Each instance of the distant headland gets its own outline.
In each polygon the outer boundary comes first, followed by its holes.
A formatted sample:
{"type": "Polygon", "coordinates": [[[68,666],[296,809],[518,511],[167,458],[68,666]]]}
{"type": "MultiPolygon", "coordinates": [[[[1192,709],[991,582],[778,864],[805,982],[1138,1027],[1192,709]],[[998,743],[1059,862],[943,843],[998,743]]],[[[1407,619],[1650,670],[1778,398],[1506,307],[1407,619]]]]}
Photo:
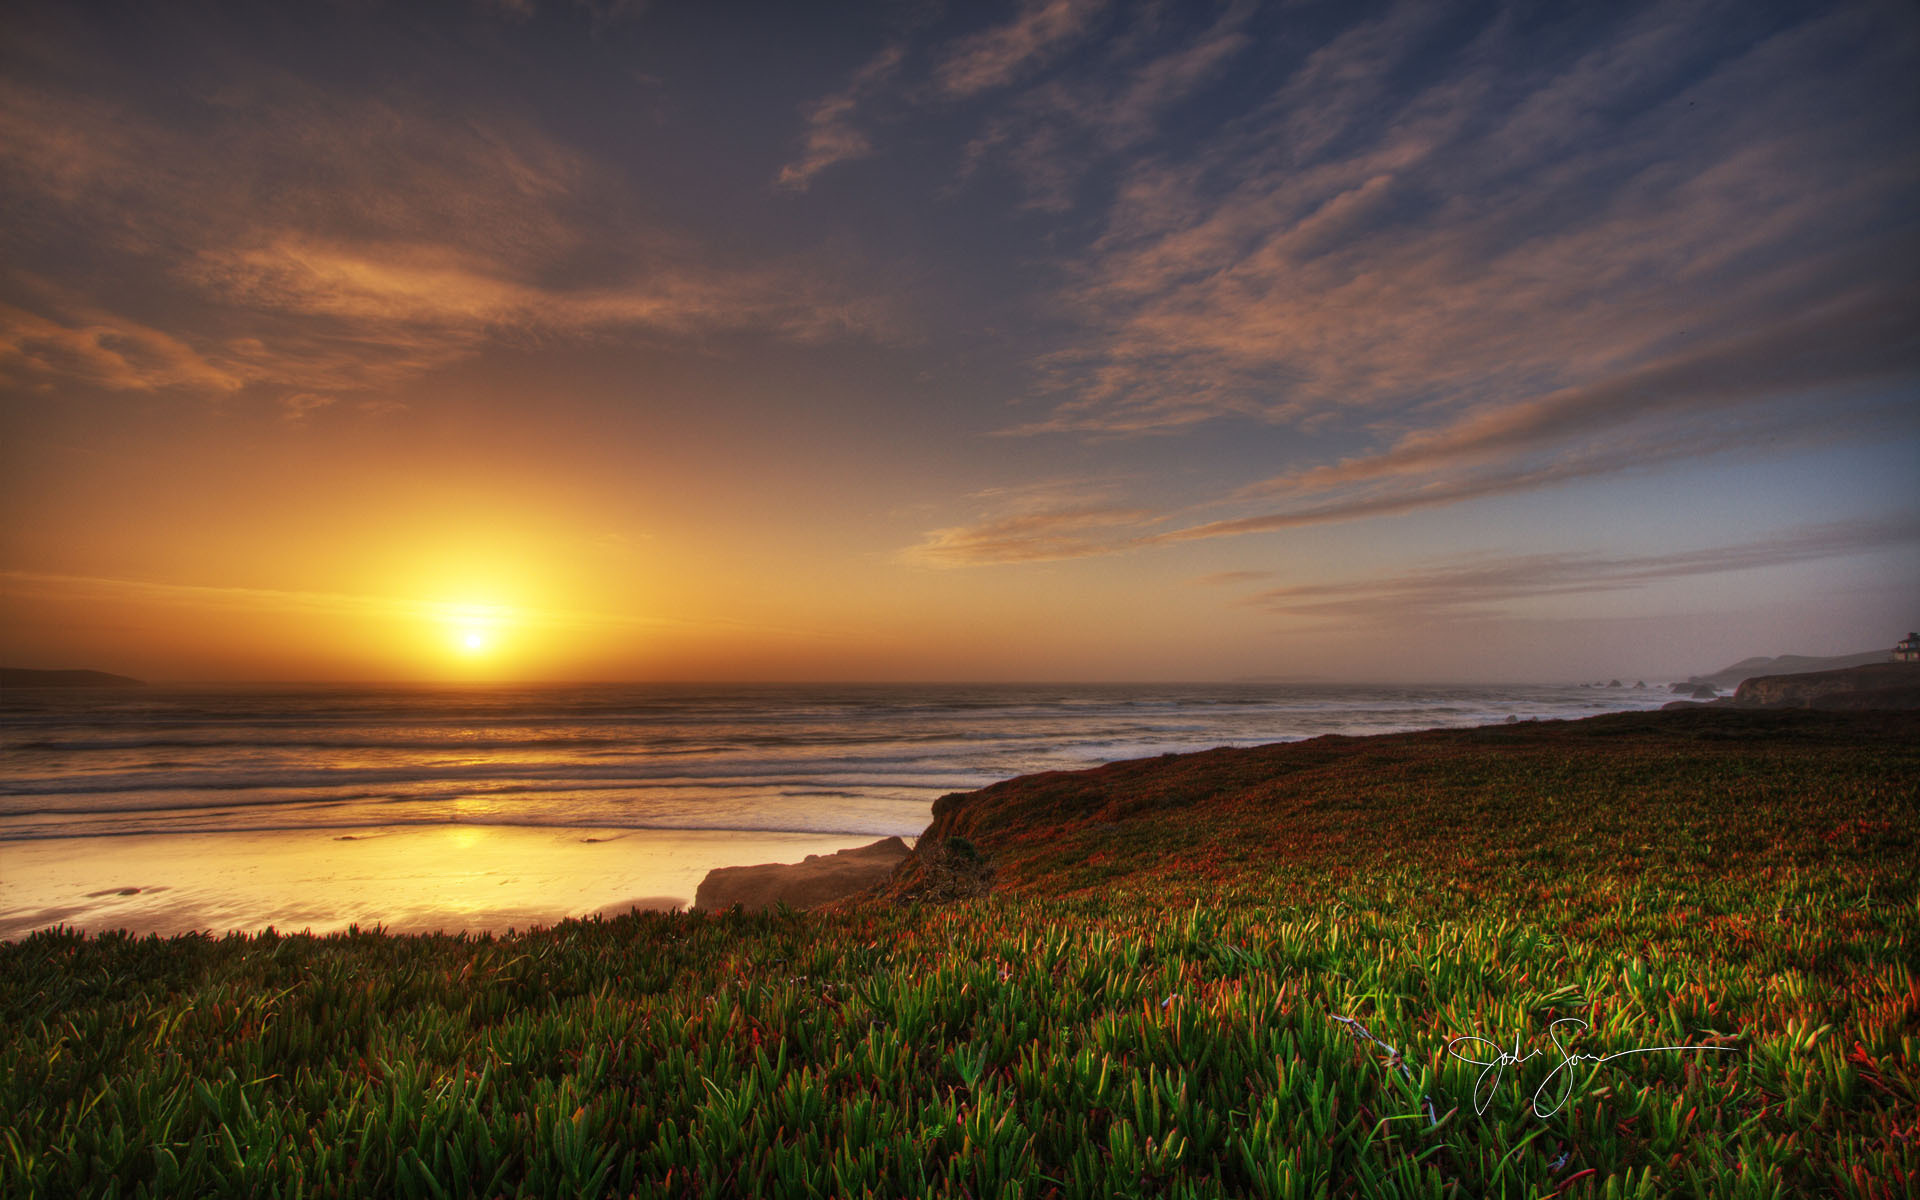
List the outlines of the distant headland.
{"type": "Polygon", "coordinates": [[[1710,674],[1691,676],[1687,682],[1691,684],[1706,684],[1721,690],[1732,690],[1750,678],[1830,671],[1887,662],[1890,656],[1889,651],[1882,649],[1837,656],[1807,656],[1790,654],[1749,658],[1710,674]]]}
{"type": "Polygon", "coordinates": [[[143,681],[129,677],[92,670],[42,670],[7,667],[0,667],[0,687],[100,687],[143,686],[143,681]]]}

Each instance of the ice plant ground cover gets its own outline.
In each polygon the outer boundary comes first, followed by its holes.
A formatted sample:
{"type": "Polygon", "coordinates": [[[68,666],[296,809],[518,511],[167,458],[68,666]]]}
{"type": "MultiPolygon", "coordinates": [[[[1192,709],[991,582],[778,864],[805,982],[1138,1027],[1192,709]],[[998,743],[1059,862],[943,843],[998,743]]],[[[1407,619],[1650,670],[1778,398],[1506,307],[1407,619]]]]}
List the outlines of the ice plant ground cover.
{"type": "Polygon", "coordinates": [[[989,896],[936,905],[893,896],[814,913],[638,914],[497,938],[353,935],[153,939],[46,932],[0,948],[0,1192],[7,1195],[1276,1196],[1903,1196],[1920,1173],[1920,884],[1920,719],[1913,715],[1699,710],[1225,750],[1025,778],[940,802],[926,844],[962,837],[994,866],[989,896]]]}

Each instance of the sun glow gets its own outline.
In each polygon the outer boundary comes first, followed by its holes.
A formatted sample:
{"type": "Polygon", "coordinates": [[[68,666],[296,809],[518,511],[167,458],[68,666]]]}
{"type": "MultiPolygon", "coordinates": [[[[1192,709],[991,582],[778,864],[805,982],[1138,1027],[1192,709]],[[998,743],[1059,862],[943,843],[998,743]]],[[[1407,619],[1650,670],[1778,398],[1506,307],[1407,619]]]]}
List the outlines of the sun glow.
{"type": "Polygon", "coordinates": [[[512,612],[503,606],[471,604],[447,604],[436,606],[436,619],[446,632],[455,650],[463,657],[476,658],[488,655],[496,649],[512,623],[512,612]]]}

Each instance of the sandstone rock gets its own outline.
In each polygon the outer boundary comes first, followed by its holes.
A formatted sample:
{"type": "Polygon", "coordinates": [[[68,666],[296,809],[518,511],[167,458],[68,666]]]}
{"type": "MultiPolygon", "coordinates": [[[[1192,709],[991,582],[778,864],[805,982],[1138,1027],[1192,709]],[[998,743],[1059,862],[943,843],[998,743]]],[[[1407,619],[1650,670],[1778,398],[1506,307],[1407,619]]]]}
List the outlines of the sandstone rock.
{"type": "Polygon", "coordinates": [[[783,902],[794,908],[808,908],[840,899],[882,883],[912,851],[900,837],[893,837],[830,855],[809,855],[799,864],[764,864],[711,870],[698,887],[693,908],[701,910],[721,910],[738,904],[747,909],[768,908],[783,902]]]}

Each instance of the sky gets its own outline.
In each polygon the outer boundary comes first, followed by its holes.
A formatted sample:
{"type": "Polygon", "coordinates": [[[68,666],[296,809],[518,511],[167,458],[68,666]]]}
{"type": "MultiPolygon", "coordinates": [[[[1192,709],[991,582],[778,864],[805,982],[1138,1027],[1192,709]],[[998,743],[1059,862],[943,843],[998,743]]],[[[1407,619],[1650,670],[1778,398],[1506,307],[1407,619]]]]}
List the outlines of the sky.
{"type": "Polygon", "coordinates": [[[788,4],[510,0],[489,3],[111,4],[11,2],[0,19],[0,660],[11,666],[102,669],[158,680],[1676,680],[1758,654],[1840,654],[1889,646],[1920,623],[1920,18],[1912,3],[1130,3],[1114,0],[788,4]]]}

